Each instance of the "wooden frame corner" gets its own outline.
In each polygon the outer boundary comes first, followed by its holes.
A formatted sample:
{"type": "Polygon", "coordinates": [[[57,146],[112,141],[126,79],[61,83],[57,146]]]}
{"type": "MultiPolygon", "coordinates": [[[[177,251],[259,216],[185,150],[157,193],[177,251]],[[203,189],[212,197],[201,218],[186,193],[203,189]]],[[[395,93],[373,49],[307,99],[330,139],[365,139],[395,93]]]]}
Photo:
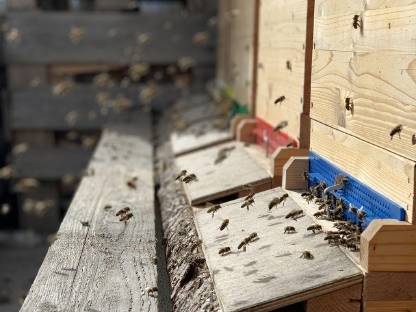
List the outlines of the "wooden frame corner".
{"type": "Polygon", "coordinates": [[[306,157],[309,152],[307,149],[298,149],[294,148],[280,147],[273,153],[272,158],[273,187],[282,186],[283,176],[284,171],[283,169],[285,165],[291,157],[306,157]]]}
{"type": "Polygon", "coordinates": [[[257,123],[256,119],[252,118],[246,118],[242,120],[241,119],[238,123],[236,127],[236,140],[239,141],[247,143],[255,143],[256,139],[254,132],[253,132],[257,124],[257,123]]]}

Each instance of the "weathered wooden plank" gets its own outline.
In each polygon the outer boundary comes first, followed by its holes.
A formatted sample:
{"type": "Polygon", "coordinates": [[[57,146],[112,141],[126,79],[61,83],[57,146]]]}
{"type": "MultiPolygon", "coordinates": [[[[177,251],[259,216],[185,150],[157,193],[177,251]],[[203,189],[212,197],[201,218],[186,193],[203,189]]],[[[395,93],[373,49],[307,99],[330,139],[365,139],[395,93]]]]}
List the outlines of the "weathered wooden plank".
{"type": "Polygon", "coordinates": [[[81,130],[101,129],[105,124],[117,122],[127,122],[137,117],[134,116],[141,114],[138,107],[144,105],[158,105],[172,102],[179,91],[172,86],[160,86],[155,89],[156,93],[149,103],[145,103],[139,98],[140,91],[147,87],[138,88],[134,87],[124,88],[120,87],[106,88],[100,88],[89,86],[78,85],[71,88],[67,94],[57,95],[53,94],[52,89],[48,88],[27,89],[14,92],[12,96],[12,102],[11,121],[13,129],[49,129],[60,130],[77,129],[81,130]]]}
{"type": "Polygon", "coordinates": [[[238,142],[226,143],[185,155],[176,158],[176,164],[179,170],[186,170],[190,173],[194,173],[197,177],[198,181],[183,185],[191,204],[197,204],[212,200],[219,199],[237,193],[243,189],[247,189],[247,185],[258,186],[268,184],[271,188],[271,175],[260,165],[255,160],[245,149],[242,143],[238,142]],[[228,157],[218,164],[215,164],[219,151],[226,147],[235,147],[229,152],[228,157]]]}
{"type": "Polygon", "coordinates": [[[18,14],[12,13],[7,15],[8,32],[13,32],[13,40],[7,40],[5,51],[7,63],[98,63],[127,64],[137,62],[164,63],[174,63],[185,57],[192,58],[194,64],[214,64],[214,32],[209,28],[206,16],[184,16],[180,14],[165,14],[143,13],[133,15],[118,13],[91,13],[26,12],[18,14]],[[202,45],[193,43],[194,35],[199,32],[206,32],[209,38],[207,43],[202,45]]]}
{"type": "Polygon", "coordinates": [[[352,136],[314,120],[312,120],[311,127],[311,150],[326,158],[341,169],[350,174],[373,189],[401,205],[407,211],[407,220],[410,222],[414,221],[416,214],[414,213],[415,205],[414,186],[415,188],[415,168],[416,163],[407,159],[356,138],[352,136]]]}
{"type": "Polygon", "coordinates": [[[315,235],[306,231],[307,227],[313,223],[312,219],[307,215],[295,221],[283,217],[293,209],[299,209],[298,205],[289,197],[285,203],[268,212],[268,204],[274,197],[281,196],[284,192],[280,187],[266,192],[258,193],[254,196],[255,204],[247,211],[239,206],[244,200],[240,199],[222,204],[222,208],[212,217],[206,209],[194,208],[195,219],[198,231],[202,241],[202,246],[214,283],[217,295],[224,311],[267,311],[299,302],[363,282],[361,272],[338,247],[329,247],[323,239],[325,234],[321,233],[315,235]],[[238,244],[253,231],[258,234],[259,240],[248,244],[246,252],[236,250],[238,244]],[[305,249],[313,253],[314,259],[310,260],[300,258],[305,249]],[[231,254],[224,256],[219,255],[218,250],[224,247],[231,247],[231,254]],[[229,219],[229,227],[222,232],[218,229],[225,218],[229,219]],[[295,226],[297,232],[293,234],[284,234],[285,226],[295,226]]]}
{"type": "MultiPolygon", "coordinates": [[[[312,42],[311,38],[313,26],[313,1],[299,0],[294,1],[284,0],[279,1],[267,0],[261,0],[260,5],[258,37],[258,58],[256,66],[257,76],[256,105],[256,115],[271,124],[276,125],[285,120],[289,122],[289,127],[284,130],[294,138],[309,137],[309,128],[300,121],[300,114],[309,114],[309,93],[310,87],[308,81],[310,74],[310,58],[312,42]],[[281,97],[285,97],[281,103],[275,104],[275,100],[281,97]],[[275,18],[277,13],[280,18],[275,18]]],[[[300,142],[302,146],[308,147],[308,142],[300,142]]]]}
{"type": "Polygon", "coordinates": [[[148,122],[125,125],[106,130],[89,167],[89,171],[94,173],[83,179],[57,235],[57,240],[52,244],[27,297],[21,311],[67,310],[76,311],[92,310],[107,311],[158,311],[158,300],[147,293],[146,288],[157,286],[157,271],[154,259],[156,254],[152,149],[150,141],[150,127],[148,122]],[[129,206],[134,216],[126,222],[120,222],[115,215],[118,210],[129,206]],[[133,177],[137,177],[137,189],[128,187],[126,183],[133,177]],[[114,160],[113,156],[119,156],[118,160],[114,160]]]}
{"type": "Polygon", "coordinates": [[[77,177],[81,177],[88,164],[88,162],[93,152],[91,149],[79,148],[73,148],[46,146],[35,146],[37,147],[32,147],[23,153],[19,153],[13,157],[12,164],[15,171],[16,178],[35,178],[45,180],[58,180],[67,175],[72,175],[77,177]]]}

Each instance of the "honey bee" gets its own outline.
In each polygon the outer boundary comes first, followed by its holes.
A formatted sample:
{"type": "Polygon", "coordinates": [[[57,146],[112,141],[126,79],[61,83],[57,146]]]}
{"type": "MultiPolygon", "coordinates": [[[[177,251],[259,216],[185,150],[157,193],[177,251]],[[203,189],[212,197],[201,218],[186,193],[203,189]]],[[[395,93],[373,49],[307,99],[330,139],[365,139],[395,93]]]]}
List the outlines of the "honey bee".
{"type": "Polygon", "coordinates": [[[254,232],[255,233],[252,233],[247,237],[248,243],[252,242],[258,239],[258,234],[254,232]]]}
{"type": "Polygon", "coordinates": [[[118,220],[122,222],[124,221],[126,222],[128,220],[132,217],[133,217],[133,214],[131,213],[127,213],[127,214],[120,216],[122,217],[118,220]]]}
{"type": "Polygon", "coordinates": [[[270,202],[268,207],[269,209],[270,212],[272,208],[276,206],[280,203],[280,197],[277,197],[273,198],[270,202]]]}
{"type": "Polygon", "coordinates": [[[214,217],[215,212],[217,212],[221,207],[222,206],[218,204],[213,206],[207,210],[207,213],[212,213],[212,217],[214,217]]]}
{"type": "Polygon", "coordinates": [[[346,97],[345,100],[345,107],[347,111],[353,111],[353,107],[354,107],[353,101],[350,97],[346,97]]]}
{"type": "Polygon", "coordinates": [[[284,230],[284,234],[287,234],[285,233],[289,234],[296,233],[296,231],[295,227],[291,226],[286,226],[284,230]]]}
{"type": "Polygon", "coordinates": [[[313,224],[315,225],[311,225],[307,227],[307,231],[312,231],[315,235],[316,231],[317,231],[321,232],[322,230],[322,226],[318,224],[313,224]]]}
{"type": "Polygon", "coordinates": [[[285,194],[283,194],[280,198],[280,203],[284,204],[283,205],[283,207],[285,202],[289,196],[286,192],[285,194]]]}
{"type": "Polygon", "coordinates": [[[315,213],[312,215],[316,218],[320,218],[324,217],[325,213],[324,211],[319,211],[315,213]]]}
{"type": "Polygon", "coordinates": [[[255,199],[254,198],[255,193],[253,192],[250,193],[250,194],[246,196],[244,200],[247,201],[251,199],[255,199]]]}
{"type": "Polygon", "coordinates": [[[129,212],[130,210],[130,208],[128,207],[126,207],[122,209],[117,212],[116,215],[117,216],[123,215],[129,212]]]}
{"type": "Polygon", "coordinates": [[[219,254],[222,256],[224,256],[230,253],[231,252],[231,248],[229,247],[223,247],[225,248],[221,248],[219,251],[219,254]]]}
{"type": "Polygon", "coordinates": [[[285,217],[286,219],[293,218],[294,218],[300,215],[303,215],[303,210],[301,209],[297,210],[293,210],[286,215],[285,217]]]}
{"type": "Polygon", "coordinates": [[[138,178],[136,177],[131,178],[128,182],[127,180],[126,184],[130,189],[137,189],[137,182],[138,178]]]}
{"type": "Polygon", "coordinates": [[[286,98],[284,95],[282,96],[281,96],[274,101],[274,104],[282,103],[286,98]]]}
{"type": "Polygon", "coordinates": [[[221,230],[219,231],[223,231],[226,227],[228,230],[229,220],[230,219],[225,219],[222,223],[219,229],[221,230]]]}
{"type": "Polygon", "coordinates": [[[273,130],[276,132],[278,132],[282,130],[283,129],[288,126],[288,122],[287,121],[283,121],[281,122],[277,125],[275,126],[273,130]]]}
{"type": "Polygon", "coordinates": [[[182,179],[183,182],[187,184],[195,181],[199,181],[198,180],[195,174],[190,174],[186,176],[182,179]]]}
{"type": "Polygon", "coordinates": [[[400,124],[398,125],[391,130],[390,135],[392,141],[393,137],[397,134],[401,139],[400,135],[403,129],[403,126],[400,124]]]}
{"type": "Polygon", "coordinates": [[[287,70],[292,71],[292,65],[290,61],[288,59],[286,62],[286,66],[287,70]]]}
{"type": "Polygon", "coordinates": [[[88,221],[80,221],[83,227],[89,227],[89,225],[90,225],[88,221]]]}
{"type": "Polygon", "coordinates": [[[313,260],[314,258],[313,254],[309,251],[303,251],[302,255],[299,257],[302,258],[309,260],[313,260]]]}
{"type": "Polygon", "coordinates": [[[187,174],[187,170],[183,170],[176,176],[175,180],[179,180],[186,176],[187,174]]]}
{"type": "Polygon", "coordinates": [[[243,251],[246,251],[246,246],[247,244],[245,240],[243,240],[238,246],[238,250],[243,249],[243,251]]]}
{"type": "Polygon", "coordinates": [[[241,208],[246,208],[248,211],[249,209],[254,203],[255,202],[253,198],[250,199],[245,201],[241,206],[241,208]]]}
{"type": "Polygon", "coordinates": [[[69,34],[68,33],[69,38],[73,44],[79,44],[84,37],[85,35],[85,31],[82,27],[76,26],[72,26],[74,27],[71,27],[69,34]]]}
{"type": "Polygon", "coordinates": [[[158,292],[158,287],[149,287],[145,289],[147,290],[146,291],[148,295],[152,297],[156,297],[157,295],[158,294],[154,294],[158,292]]]}
{"type": "Polygon", "coordinates": [[[354,15],[353,20],[353,24],[352,24],[355,30],[356,29],[357,29],[361,27],[361,20],[360,15],[354,15]]]}
{"type": "Polygon", "coordinates": [[[358,208],[357,215],[358,219],[361,221],[362,221],[366,218],[367,214],[364,210],[364,209],[362,206],[359,210],[358,208]]]}

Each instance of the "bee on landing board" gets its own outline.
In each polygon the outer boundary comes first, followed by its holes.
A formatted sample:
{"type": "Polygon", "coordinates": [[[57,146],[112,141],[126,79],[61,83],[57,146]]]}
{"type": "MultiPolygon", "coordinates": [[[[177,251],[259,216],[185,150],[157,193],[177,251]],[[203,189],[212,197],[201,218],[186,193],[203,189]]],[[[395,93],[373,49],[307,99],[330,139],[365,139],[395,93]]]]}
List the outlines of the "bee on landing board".
{"type": "Polygon", "coordinates": [[[247,210],[248,211],[251,206],[255,203],[254,198],[251,198],[242,203],[241,208],[246,208],[247,210]]]}
{"type": "Polygon", "coordinates": [[[133,218],[133,214],[132,213],[128,213],[120,217],[119,221],[124,222],[122,221],[127,222],[132,216],[133,218]]]}
{"type": "Polygon", "coordinates": [[[400,124],[398,125],[391,130],[390,135],[392,141],[393,139],[393,137],[397,134],[401,139],[400,135],[403,129],[403,126],[400,124]]]}
{"type": "Polygon", "coordinates": [[[301,258],[303,258],[309,260],[313,260],[314,258],[313,254],[309,251],[304,251],[300,257],[301,258]]]}
{"type": "Polygon", "coordinates": [[[296,233],[296,231],[295,227],[291,226],[286,226],[284,232],[284,234],[291,234],[296,233]]]}
{"type": "Polygon", "coordinates": [[[317,231],[320,232],[322,231],[322,226],[318,224],[313,224],[315,225],[311,225],[307,227],[307,231],[311,231],[315,234],[317,231]]]}
{"type": "Polygon", "coordinates": [[[231,252],[231,248],[229,247],[223,247],[225,248],[221,248],[219,251],[219,254],[222,256],[224,256],[230,253],[231,252]]]}
{"type": "Polygon", "coordinates": [[[218,204],[213,206],[207,210],[207,213],[212,213],[212,217],[214,217],[214,215],[221,207],[222,206],[218,204]]]}
{"type": "Polygon", "coordinates": [[[225,219],[222,223],[219,229],[221,230],[219,231],[223,231],[226,227],[228,230],[229,220],[230,219],[225,219]]]}

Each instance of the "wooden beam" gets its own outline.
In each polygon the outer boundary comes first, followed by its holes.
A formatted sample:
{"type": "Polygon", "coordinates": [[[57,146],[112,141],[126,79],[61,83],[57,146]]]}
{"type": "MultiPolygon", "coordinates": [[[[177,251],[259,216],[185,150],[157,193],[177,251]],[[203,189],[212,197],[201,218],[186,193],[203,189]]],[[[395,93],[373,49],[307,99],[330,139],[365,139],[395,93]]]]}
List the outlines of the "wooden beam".
{"type": "Polygon", "coordinates": [[[361,265],[367,272],[416,272],[416,226],[408,223],[395,220],[374,220],[361,235],[361,250],[360,259],[361,265]]]}
{"type": "Polygon", "coordinates": [[[173,102],[179,91],[172,86],[160,86],[155,88],[156,96],[145,103],[139,98],[140,90],[144,90],[147,86],[123,88],[122,87],[104,88],[89,86],[77,85],[69,90],[67,94],[57,95],[53,94],[52,88],[46,88],[26,89],[14,92],[12,98],[11,124],[13,129],[71,130],[69,129],[88,130],[100,129],[106,124],[113,122],[122,122],[130,120],[134,118],[133,116],[142,113],[137,108],[142,105],[158,105],[173,102]]]}
{"type": "MultiPolygon", "coordinates": [[[[44,261],[20,311],[42,311],[46,308],[57,310],[100,310],[104,307],[110,311],[121,309],[135,311],[158,311],[158,301],[147,288],[157,287],[158,273],[155,260],[156,250],[153,169],[153,148],[150,135],[150,120],[148,115],[134,123],[115,126],[105,131],[89,167],[90,175],[83,179],[71,205],[59,230],[56,241],[51,245],[44,261]],[[127,222],[120,222],[116,214],[121,208],[129,207],[133,215],[127,222]],[[126,183],[137,176],[136,188],[130,187],[126,183]],[[114,155],[120,158],[114,160],[114,155]]],[[[153,293],[157,298],[157,290],[153,293]]]]}
{"type": "Polygon", "coordinates": [[[238,123],[236,131],[236,140],[239,141],[246,143],[255,143],[256,139],[254,132],[253,132],[256,127],[257,123],[257,121],[256,120],[251,118],[247,118],[238,123]]]}
{"type": "Polygon", "coordinates": [[[304,175],[305,172],[309,172],[309,157],[297,157],[292,157],[287,161],[283,167],[282,187],[287,190],[306,190],[308,187],[308,183],[304,175]]]}
{"type": "Polygon", "coordinates": [[[415,206],[415,198],[414,194],[415,184],[415,168],[416,163],[373,145],[365,142],[350,135],[316,121],[312,119],[311,128],[311,150],[317,153],[360,181],[388,198],[396,202],[406,210],[408,222],[414,222],[416,215],[414,212],[415,206]]]}
{"type": "Polygon", "coordinates": [[[231,133],[235,139],[236,135],[237,137],[237,130],[239,126],[239,125],[243,120],[250,119],[250,117],[246,115],[243,115],[239,114],[235,116],[234,116],[231,121],[230,126],[231,133]]]}
{"type": "Polygon", "coordinates": [[[416,301],[416,272],[368,272],[365,276],[364,280],[363,295],[364,302],[375,301],[416,301]]]}
{"type": "Polygon", "coordinates": [[[93,13],[26,12],[18,14],[12,13],[7,15],[8,32],[13,32],[15,40],[7,40],[5,50],[7,63],[96,63],[127,64],[140,62],[160,64],[175,63],[184,58],[190,58],[194,65],[214,63],[214,33],[207,23],[208,18],[204,16],[184,16],[180,14],[162,14],[146,13],[134,14],[110,13],[93,13]],[[208,42],[201,45],[194,43],[194,35],[199,32],[205,32],[208,37],[208,42]]]}
{"type": "Polygon", "coordinates": [[[272,163],[273,183],[273,187],[281,186],[282,184],[284,172],[284,167],[288,160],[292,157],[298,156],[303,157],[307,156],[309,152],[308,150],[304,149],[288,148],[284,147],[280,147],[272,154],[272,163]]]}
{"type": "Polygon", "coordinates": [[[416,311],[416,301],[372,301],[365,304],[365,311],[368,312],[405,312],[412,311],[410,312],[416,311]]]}

